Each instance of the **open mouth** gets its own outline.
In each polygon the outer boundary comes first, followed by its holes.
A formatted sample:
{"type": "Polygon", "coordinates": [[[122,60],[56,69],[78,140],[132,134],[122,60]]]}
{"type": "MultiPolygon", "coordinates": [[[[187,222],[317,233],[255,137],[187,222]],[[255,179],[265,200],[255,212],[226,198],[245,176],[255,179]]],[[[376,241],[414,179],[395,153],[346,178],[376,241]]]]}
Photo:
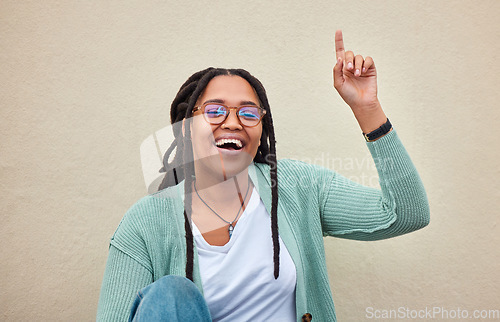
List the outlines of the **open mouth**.
{"type": "Polygon", "coordinates": [[[218,148],[228,150],[239,150],[243,148],[243,142],[237,139],[218,139],[215,144],[218,148]]]}

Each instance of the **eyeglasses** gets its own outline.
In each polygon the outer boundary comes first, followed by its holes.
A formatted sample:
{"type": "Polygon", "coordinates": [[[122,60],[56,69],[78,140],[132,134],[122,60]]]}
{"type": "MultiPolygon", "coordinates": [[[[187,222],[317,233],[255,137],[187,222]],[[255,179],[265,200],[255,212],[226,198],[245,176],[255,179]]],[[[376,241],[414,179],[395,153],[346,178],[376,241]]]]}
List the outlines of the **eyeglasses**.
{"type": "Polygon", "coordinates": [[[193,107],[193,113],[201,109],[205,119],[208,123],[216,125],[224,122],[227,118],[229,114],[231,109],[235,109],[239,120],[242,125],[248,127],[253,127],[258,125],[266,113],[266,111],[259,106],[251,105],[245,105],[237,107],[229,107],[223,104],[217,103],[205,103],[204,105],[193,107]]]}

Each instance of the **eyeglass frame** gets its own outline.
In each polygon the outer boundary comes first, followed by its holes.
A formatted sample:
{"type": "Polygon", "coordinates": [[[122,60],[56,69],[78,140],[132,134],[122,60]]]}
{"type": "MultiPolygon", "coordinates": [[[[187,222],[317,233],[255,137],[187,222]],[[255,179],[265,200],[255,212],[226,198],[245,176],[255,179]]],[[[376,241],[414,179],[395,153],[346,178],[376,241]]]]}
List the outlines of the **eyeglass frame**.
{"type": "Polygon", "coordinates": [[[224,123],[226,121],[230,114],[231,110],[236,110],[236,115],[241,125],[247,127],[254,127],[260,124],[264,116],[266,115],[267,111],[263,108],[261,106],[255,105],[250,105],[232,106],[228,106],[224,104],[220,103],[212,102],[208,102],[201,105],[193,107],[192,113],[197,112],[195,111],[201,110],[204,118],[206,122],[210,124],[217,125],[224,123]],[[224,107],[229,111],[223,120],[219,123],[212,123],[208,121],[205,115],[205,111],[204,110],[207,105],[219,105],[224,107]],[[241,108],[245,108],[243,107],[255,107],[259,109],[260,115],[259,121],[254,125],[250,126],[243,124],[239,117],[238,112],[241,108]]]}

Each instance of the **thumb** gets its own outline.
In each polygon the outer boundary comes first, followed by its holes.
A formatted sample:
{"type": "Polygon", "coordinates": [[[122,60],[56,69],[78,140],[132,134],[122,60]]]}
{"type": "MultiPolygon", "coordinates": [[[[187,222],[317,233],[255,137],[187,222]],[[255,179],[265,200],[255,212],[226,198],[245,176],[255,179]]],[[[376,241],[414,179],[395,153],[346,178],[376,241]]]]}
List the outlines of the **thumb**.
{"type": "Polygon", "coordinates": [[[343,63],[344,65],[343,59],[339,57],[335,66],[334,65],[333,74],[334,87],[338,90],[341,88],[344,82],[343,67],[343,63]]]}

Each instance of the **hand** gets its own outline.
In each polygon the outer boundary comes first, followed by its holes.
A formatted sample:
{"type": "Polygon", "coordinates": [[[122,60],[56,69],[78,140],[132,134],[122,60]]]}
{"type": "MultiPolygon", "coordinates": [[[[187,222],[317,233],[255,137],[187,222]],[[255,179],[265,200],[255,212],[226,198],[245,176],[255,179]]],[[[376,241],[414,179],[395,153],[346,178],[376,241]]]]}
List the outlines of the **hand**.
{"type": "Polygon", "coordinates": [[[365,108],[370,109],[378,106],[377,89],[377,84],[376,80],[377,76],[375,65],[373,59],[369,56],[364,59],[361,55],[356,55],[351,51],[345,52],[343,38],[341,30],[337,30],[335,36],[335,43],[337,62],[333,70],[333,74],[334,86],[343,99],[353,110],[356,114],[356,110],[365,108]]]}
{"type": "Polygon", "coordinates": [[[377,93],[377,74],[374,62],[372,58],[368,56],[364,58],[360,55],[356,55],[351,51],[345,52],[342,33],[342,30],[337,30],[335,36],[335,43],[337,62],[333,70],[334,87],[343,99],[351,108],[363,132],[368,133],[376,129],[386,122],[387,118],[384,113],[378,100],[377,93]]]}

